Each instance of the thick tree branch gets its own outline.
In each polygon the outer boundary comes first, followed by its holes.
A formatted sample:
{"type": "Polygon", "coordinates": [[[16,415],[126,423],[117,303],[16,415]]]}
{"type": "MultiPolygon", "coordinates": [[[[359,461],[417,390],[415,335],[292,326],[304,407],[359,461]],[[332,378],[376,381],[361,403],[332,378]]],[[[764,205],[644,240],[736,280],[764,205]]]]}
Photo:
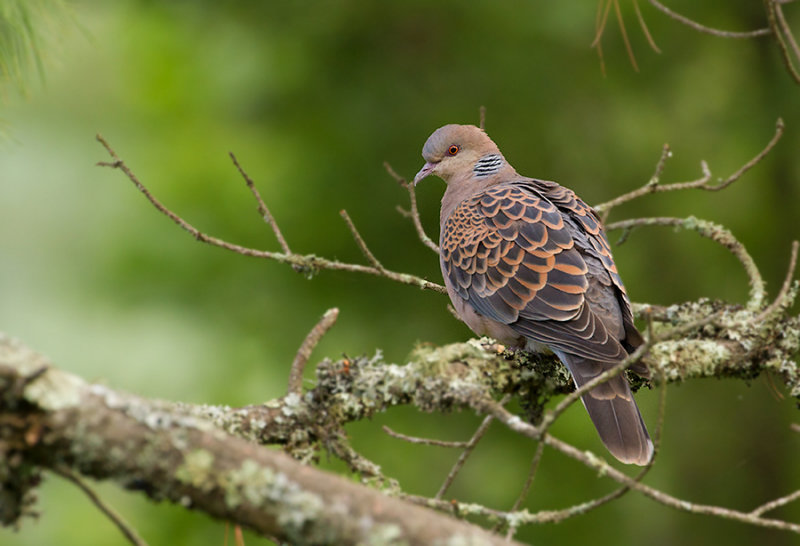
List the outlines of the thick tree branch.
{"type": "MultiPolygon", "coordinates": [[[[506,542],[474,526],[391,497],[338,476],[300,464],[283,453],[257,445],[217,429],[206,419],[165,413],[161,404],[86,383],[77,377],[49,366],[41,356],[5,336],[0,337],[0,416],[15,415],[20,421],[11,427],[4,418],[0,432],[3,467],[14,472],[27,472],[33,467],[56,468],[65,464],[97,479],[111,479],[130,489],[138,490],[155,499],[164,499],[296,544],[444,544],[455,539],[470,544],[501,544],[506,542]],[[42,429],[33,441],[25,439],[31,429],[42,429]],[[32,381],[27,379],[44,365],[49,368],[32,381]]],[[[14,492],[3,482],[4,498],[14,492]]]]}

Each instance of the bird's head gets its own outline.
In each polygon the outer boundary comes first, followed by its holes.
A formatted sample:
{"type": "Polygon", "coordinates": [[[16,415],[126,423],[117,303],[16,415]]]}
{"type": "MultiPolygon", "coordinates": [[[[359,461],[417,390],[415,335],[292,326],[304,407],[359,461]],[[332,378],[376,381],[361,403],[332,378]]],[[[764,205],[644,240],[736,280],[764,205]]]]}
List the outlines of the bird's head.
{"type": "Polygon", "coordinates": [[[458,178],[468,179],[474,176],[487,176],[495,173],[502,168],[504,161],[496,145],[481,128],[471,125],[448,124],[433,132],[424,145],[422,155],[426,162],[422,169],[417,173],[414,179],[415,185],[421,180],[429,175],[433,174],[441,178],[448,183],[452,180],[458,178]]]}

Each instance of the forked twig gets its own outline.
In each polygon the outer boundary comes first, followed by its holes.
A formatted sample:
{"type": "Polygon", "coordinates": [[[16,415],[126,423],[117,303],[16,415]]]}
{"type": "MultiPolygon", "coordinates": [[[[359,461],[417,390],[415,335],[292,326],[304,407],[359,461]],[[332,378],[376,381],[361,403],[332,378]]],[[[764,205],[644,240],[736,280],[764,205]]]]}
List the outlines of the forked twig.
{"type": "Polygon", "coordinates": [[[384,267],[369,249],[364,240],[353,223],[346,210],[340,210],[340,215],[344,220],[354,239],[357,245],[367,260],[372,266],[381,271],[385,271],[384,267]]]}
{"type": "Polygon", "coordinates": [[[667,184],[660,184],[660,180],[667,159],[671,157],[669,146],[665,144],[655,170],[653,177],[641,187],[606,202],[596,205],[594,209],[604,214],[604,220],[612,208],[647,194],[690,189],[701,189],[707,191],[719,191],[726,188],[737,180],[748,171],[764,159],[766,155],[770,153],[783,135],[785,126],[783,121],[780,117],[776,122],[776,127],[774,135],[763,149],[755,156],[743,165],[727,178],[714,184],[710,183],[712,175],[705,161],[701,162],[702,176],[696,180],[667,184]]]}
{"type": "Polygon", "coordinates": [[[547,445],[594,470],[600,475],[611,479],[664,505],[686,512],[713,516],[751,524],[757,526],[794,532],[800,534],[800,524],[757,516],[748,513],[722,507],[695,503],[680,499],[642,483],[611,466],[595,454],[581,450],[548,434],[542,435],[540,429],[512,414],[502,406],[493,400],[485,399],[474,403],[475,408],[489,414],[515,432],[536,440],[540,439],[547,445]]]}
{"type": "Polygon", "coordinates": [[[415,189],[414,185],[407,182],[407,180],[398,174],[391,166],[388,162],[384,162],[384,167],[389,175],[402,187],[403,187],[409,192],[410,206],[410,211],[405,215],[411,219],[420,240],[423,244],[438,254],[440,249],[426,233],[422,225],[418,210],[415,189]]]}
{"type": "Polygon", "coordinates": [[[627,486],[664,505],[683,511],[697,514],[710,515],[763,527],[800,533],[800,524],[774,519],[765,518],[736,510],[717,506],[694,503],[678,498],[636,481],[597,457],[588,455],[574,447],[548,434],[543,439],[545,443],[571,458],[576,460],[596,470],[603,475],[627,486]]]}
{"type": "MultiPolygon", "coordinates": [[[[527,478],[517,498],[513,504],[509,512],[512,513],[517,512],[522,503],[527,497],[531,487],[540,464],[544,448],[544,444],[538,441],[536,450],[532,459],[527,478]]],[[[505,536],[506,540],[510,541],[518,529],[517,525],[510,524],[505,536]]]]}
{"type": "Polygon", "coordinates": [[[800,499],[800,489],[790,494],[773,500],[762,505],[750,512],[751,515],[756,516],[760,516],[764,514],[794,501],[800,499]]]}
{"type": "MultiPolygon", "coordinates": [[[[493,419],[492,416],[487,415],[469,441],[448,474],[442,485],[434,497],[437,500],[441,499],[445,494],[477,444],[487,431],[493,419]]],[[[508,396],[503,399],[507,400],[508,396]]]]}
{"type": "Polygon", "coordinates": [[[291,251],[286,241],[273,216],[268,209],[253,181],[241,166],[233,152],[228,152],[234,165],[244,179],[247,186],[253,194],[258,204],[258,210],[261,215],[263,220],[268,223],[272,229],[277,241],[285,254],[291,254],[291,251]]]}
{"type": "Polygon", "coordinates": [[[302,255],[292,252],[274,252],[254,249],[231,243],[202,232],[158,201],[155,197],[116,153],[102,136],[98,134],[96,138],[102,144],[113,160],[109,162],[98,162],[99,166],[109,167],[122,171],[127,177],[157,210],[169,218],[180,227],[189,233],[198,241],[225,249],[242,255],[271,260],[290,265],[298,270],[308,274],[313,274],[320,270],[341,270],[384,277],[399,283],[416,286],[423,289],[446,293],[444,286],[410,274],[397,272],[369,265],[351,264],[323,258],[312,254],[302,255]]]}

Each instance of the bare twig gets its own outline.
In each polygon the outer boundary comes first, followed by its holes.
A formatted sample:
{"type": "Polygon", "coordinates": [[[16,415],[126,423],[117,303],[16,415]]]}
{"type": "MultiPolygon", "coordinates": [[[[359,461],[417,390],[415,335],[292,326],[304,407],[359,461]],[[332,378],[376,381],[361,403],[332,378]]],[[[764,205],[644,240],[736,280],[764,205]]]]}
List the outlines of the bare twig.
{"type": "Polygon", "coordinates": [[[77,476],[68,468],[64,466],[58,466],[51,469],[57,474],[71,482],[81,490],[90,500],[119,530],[123,535],[127,541],[135,546],[147,546],[147,544],[130,525],[125,522],[121,515],[108,505],[81,479],[77,476]]]}
{"type": "Polygon", "coordinates": [[[438,254],[440,249],[426,233],[422,225],[418,210],[415,189],[414,185],[409,183],[394,170],[388,162],[384,162],[384,166],[387,172],[400,186],[405,188],[409,192],[410,204],[411,208],[410,213],[404,216],[410,217],[417,232],[420,241],[426,246],[438,254]]]}
{"type": "MultiPolygon", "coordinates": [[[[544,442],[538,442],[536,450],[532,459],[528,475],[519,495],[513,504],[510,513],[517,512],[522,503],[527,497],[541,461],[544,447],[544,442]]],[[[511,540],[518,529],[518,525],[509,524],[508,529],[505,536],[506,540],[511,540]]],[[[496,525],[493,531],[497,529],[496,525]]]]}
{"type": "MultiPolygon", "coordinates": [[[[438,500],[442,498],[445,494],[477,444],[486,433],[493,418],[487,415],[471,438],[448,474],[444,482],[436,494],[434,498],[438,500]]],[[[508,400],[508,395],[499,402],[500,406],[508,400]]]]}
{"type": "Polygon", "coordinates": [[[660,54],[661,51],[656,44],[651,34],[642,14],[637,0],[633,0],[634,8],[639,22],[643,32],[648,42],[651,47],[655,52],[660,54]]]}
{"type": "Polygon", "coordinates": [[[766,503],[751,511],[750,514],[754,516],[760,516],[764,514],[794,501],[800,499],[800,489],[790,494],[766,503]]]}
{"type": "Polygon", "coordinates": [[[539,441],[536,451],[532,460],[528,475],[525,483],[518,497],[512,506],[511,511],[513,512],[519,509],[522,503],[526,499],[529,492],[542,458],[544,444],[539,441]]]}
{"type": "Polygon", "coordinates": [[[595,25],[596,35],[591,47],[596,48],[600,65],[602,77],[606,77],[606,69],[605,65],[601,39],[607,19],[608,11],[610,7],[610,3],[606,2],[604,9],[603,4],[603,0],[598,0],[598,8],[596,14],[595,25]]]}
{"type": "Polygon", "coordinates": [[[304,340],[298,350],[291,366],[289,380],[288,393],[300,395],[302,392],[302,383],[305,366],[314,348],[325,334],[334,324],[338,316],[339,312],[338,308],[332,308],[326,311],[318,323],[313,327],[304,340]]]}
{"type": "Polygon", "coordinates": [[[486,112],[486,107],[482,105],[479,109],[479,125],[480,129],[485,130],[486,112]]]}
{"type": "Polygon", "coordinates": [[[783,135],[785,127],[784,122],[782,118],[778,118],[776,122],[775,132],[772,138],[762,150],[753,158],[726,179],[718,184],[703,188],[710,191],[717,191],[723,189],[740,178],[745,173],[764,159],[773,149],[783,135]]]}
{"type": "Polygon", "coordinates": [[[620,30],[627,53],[632,66],[637,73],[639,70],[632,47],[629,40],[619,4],[619,0],[611,0],[613,3],[617,19],[620,26],[620,30]]]}
{"type": "Polygon", "coordinates": [[[773,0],[773,5],[775,10],[775,14],[778,24],[796,59],[800,61],[800,48],[787,22],[783,13],[781,4],[789,2],[785,1],[773,0]]]}
{"type": "Polygon", "coordinates": [[[544,438],[545,443],[571,458],[576,460],[596,470],[601,474],[627,486],[664,505],[683,511],[698,514],[709,515],[762,527],[789,531],[800,534],[800,524],[780,520],[764,518],[740,511],[717,506],[694,503],[678,498],[643,484],[628,476],[611,466],[601,459],[593,455],[588,454],[548,434],[544,438]]]}
{"type": "Polygon", "coordinates": [[[737,180],[750,169],[763,160],[766,155],[770,153],[782,136],[784,131],[784,122],[780,117],[776,123],[775,134],[763,149],[754,157],[727,178],[715,184],[710,183],[712,175],[705,161],[701,162],[702,177],[691,181],[660,185],[660,180],[666,161],[672,155],[669,146],[665,144],[653,175],[649,181],[641,187],[609,201],[595,206],[595,210],[604,213],[604,219],[612,208],[647,194],[697,188],[708,191],[718,191],[727,187],[737,180]]]}
{"type": "Polygon", "coordinates": [[[258,206],[258,210],[261,215],[263,220],[270,226],[281,248],[285,254],[291,254],[291,251],[286,241],[273,216],[268,209],[253,181],[239,163],[233,152],[228,152],[234,165],[244,179],[248,188],[249,188],[257,202],[258,206]]]}
{"type": "Polygon", "coordinates": [[[348,214],[346,210],[342,209],[339,214],[344,220],[354,239],[357,245],[367,260],[372,266],[381,271],[385,271],[384,267],[369,249],[348,214]]]}
{"type": "Polygon", "coordinates": [[[696,231],[700,235],[721,244],[737,257],[742,264],[749,278],[750,290],[750,299],[747,305],[753,309],[758,309],[763,305],[765,294],[765,285],[759,270],[752,258],[747,252],[744,246],[734,237],[730,231],[717,224],[690,216],[686,219],[667,217],[655,217],[632,219],[616,222],[606,226],[606,230],[625,229],[630,229],[641,226],[650,226],[655,225],[680,227],[696,231]]]}
{"type": "Polygon", "coordinates": [[[768,318],[784,305],[786,304],[785,299],[788,292],[791,286],[794,275],[798,254],[798,241],[793,241],[790,254],[789,266],[786,277],[781,288],[773,302],[758,315],[755,320],[759,322],[768,318]]]}
{"type": "Polygon", "coordinates": [[[778,44],[782,60],[787,71],[796,83],[800,84],[800,74],[797,69],[791,56],[790,46],[797,57],[798,49],[791,30],[786,22],[781,8],[772,0],[764,0],[765,7],[770,28],[778,44]]]}
{"type": "Polygon", "coordinates": [[[384,425],[382,428],[385,433],[392,437],[403,440],[410,443],[426,445],[449,448],[465,448],[469,446],[469,441],[447,441],[409,436],[395,431],[384,425]]]}
{"type": "Polygon", "coordinates": [[[683,511],[734,520],[762,527],[784,530],[800,534],[800,524],[761,517],[735,510],[717,506],[698,504],[683,500],[641,483],[611,466],[595,454],[581,450],[548,434],[542,436],[539,429],[507,411],[504,407],[492,400],[484,400],[476,404],[476,408],[486,412],[515,432],[533,439],[541,439],[547,445],[597,471],[599,475],[610,478],[664,505],[683,511]]]}
{"type": "Polygon", "coordinates": [[[283,253],[259,250],[245,247],[205,234],[159,202],[120,158],[101,135],[97,135],[97,139],[105,148],[114,161],[110,162],[99,162],[98,165],[121,170],[128,178],[156,209],[194,237],[198,241],[225,249],[242,255],[271,260],[290,265],[307,274],[313,274],[320,270],[340,270],[358,273],[363,273],[387,278],[396,282],[446,294],[444,286],[410,274],[396,272],[371,266],[346,263],[319,257],[313,254],[301,255],[293,252],[283,253]]]}
{"type": "Polygon", "coordinates": [[[772,31],[768,28],[757,29],[753,31],[737,32],[720,30],[705,26],[695,21],[677,13],[668,8],[656,0],[649,0],[650,4],[673,19],[682,23],[690,27],[699,32],[725,38],[745,39],[769,35],[772,31]]]}
{"type": "Polygon", "coordinates": [[[590,47],[595,47],[600,45],[602,36],[603,36],[607,22],[612,2],[612,0],[605,0],[605,4],[603,4],[603,0],[600,0],[596,19],[596,31],[594,39],[590,47]]]}

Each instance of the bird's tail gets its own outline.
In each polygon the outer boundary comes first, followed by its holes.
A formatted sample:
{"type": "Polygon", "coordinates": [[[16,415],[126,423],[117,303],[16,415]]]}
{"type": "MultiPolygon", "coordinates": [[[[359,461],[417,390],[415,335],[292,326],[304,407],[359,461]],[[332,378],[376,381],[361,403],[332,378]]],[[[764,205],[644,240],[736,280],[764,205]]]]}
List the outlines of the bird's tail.
{"type": "MultiPolygon", "coordinates": [[[[591,390],[582,396],[582,401],[604,444],[614,457],[624,463],[630,464],[645,465],[651,460],[654,448],[642,417],[628,384],[623,375],[618,375],[591,390]]],[[[559,357],[573,376],[576,386],[580,387],[613,365],[609,363],[598,362],[571,355],[558,352],[559,357]]]]}

